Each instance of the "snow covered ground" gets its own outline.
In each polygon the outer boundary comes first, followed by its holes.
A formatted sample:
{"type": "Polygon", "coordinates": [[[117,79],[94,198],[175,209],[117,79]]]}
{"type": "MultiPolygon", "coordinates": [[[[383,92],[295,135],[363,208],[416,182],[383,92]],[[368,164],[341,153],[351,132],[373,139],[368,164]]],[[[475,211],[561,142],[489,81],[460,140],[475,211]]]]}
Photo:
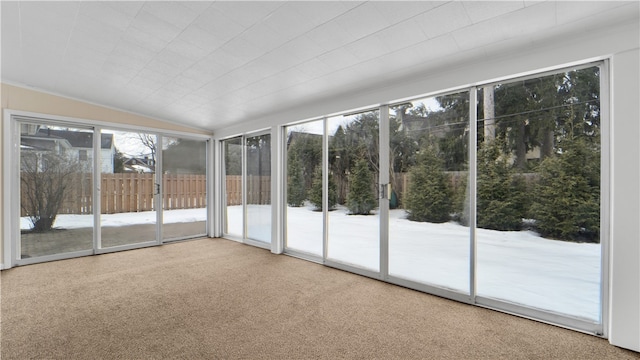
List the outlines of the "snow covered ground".
{"type": "MultiPolygon", "coordinates": [[[[156,212],[152,211],[145,212],[108,214],[101,215],[101,226],[112,227],[123,226],[137,224],[152,224],[156,223],[156,212]]],[[[199,209],[185,209],[164,211],[163,217],[164,223],[178,223],[202,221],[206,221],[206,209],[201,208],[199,209]]],[[[54,224],[54,228],[69,229],[85,228],[93,226],[93,215],[65,215],[58,215],[54,224]]],[[[21,220],[21,229],[26,230],[32,228],[31,221],[24,216],[21,220]]]]}
{"type": "MultiPolygon", "coordinates": [[[[477,260],[476,279],[478,295],[498,299],[595,321],[600,320],[600,245],[565,242],[545,239],[530,231],[505,232],[481,229],[477,229],[477,260]]],[[[389,233],[389,273],[394,276],[468,293],[469,289],[469,228],[453,223],[436,224],[411,222],[404,218],[404,210],[392,210],[390,214],[389,233]]],[[[347,215],[344,208],[329,212],[329,234],[328,257],[333,260],[378,271],[379,253],[379,215],[361,216],[347,215]]],[[[322,255],[322,214],[304,207],[294,208],[288,207],[287,212],[287,248],[322,255]]],[[[248,215],[248,230],[251,238],[268,241],[271,227],[270,205],[250,205],[248,215]]],[[[118,226],[155,223],[155,212],[101,215],[102,226],[118,226]]],[[[164,211],[165,223],[204,221],[206,216],[205,209],[164,211]]],[[[70,229],[92,226],[92,215],[59,215],[54,227],[70,229]]],[[[242,223],[242,206],[228,206],[227,211],[229,233],[241,235],[242,223]]],[[[20,222],[23,229],[31,228],[29,221],[24,217],[20,222]]]]}
{"type": "MultiPolygon", "coordinates": [[[[518,231],[506,232],[482,229],[477,229],[477,255],[476,282],[478,295],[498,299],[595,321],[600,320],[600,245],[565,242],[545,239],[530,231],[518,231]]],[[[411,222],[405,219],[404,210],[391,210],[389,225],[389,273],[394,276],[468,293],[469,289],[470,228],[452,222],[441,224],[411,222]]],[[[329,229],[328,258],[368,269],[379,270],[379,219],[378,215],[362,216],[347,215],[344,208],[329,212],[328,225],[329,229]]],[[[311,211],[307,208],[287,208],[287,247],[318,255],[322,255],[322,213],[311,211]]]]}

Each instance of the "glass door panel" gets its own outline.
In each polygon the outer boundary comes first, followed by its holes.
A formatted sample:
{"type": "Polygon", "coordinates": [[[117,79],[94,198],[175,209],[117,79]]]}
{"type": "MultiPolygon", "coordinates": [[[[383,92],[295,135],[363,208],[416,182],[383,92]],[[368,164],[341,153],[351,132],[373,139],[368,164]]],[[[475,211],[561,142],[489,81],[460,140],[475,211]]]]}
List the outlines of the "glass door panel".
{"type": "Polygon", "coordinates": [[[479,90],[478,118],[477,197],[477,295],[599,323],[601,318],[600,171],[600,138],[599,67],[592,67],[485,87],[479,90]]]}
{"type": "Polygon", "coordinates": [[[390,182],[392,186],[390,197],[389,240],[389,275],[417,282],[445,288],[459,292],[469,293],[470,255],[469,203],[467,185],[468,176],[469,92],[463,92],[421,99],[390,108],[390,182]]]}
{"type": "MultiPolygon", "coordinates": [[[[105,248],[153,241],[157,240],[156,231],[157,218],[156,211],[156,195],[159,191],[159,187],[156,181],[155,173],[157,141],[156,135],[145,133],[113,131],[104,130],[105,135],[111,135],[114,154],[113,161],[113,173],[103,172],[101,176],[101,247],[105,248]]],[[[110,159],[103,155],[103,163],[110,159]]]]}
{"type": "Polygon", "coordinates": [[[287,127],[287,148],[286,153],[287,175],[285,179],[287,185],[286,232],[286,248],[319,256],[323,256],[323,246],[322,155],[323,120],[287,127]]]}
{"type": "Polygon", "coordinates": [[[379,110],[352,115],[338,116],[327,119],[329,131],[329,181],[328,249],[327,258],[345,264],[379,272],[380,264],[380,243],[378,201],[377,193],[379,173],[379,110]]]}
{"type": "Polygon", "coordinates": [[[18,122],[20,129],[20,227],[21,231],[20,240],[19,259],[66,253],[93,249],[93,166],[93,130],[80,129],[43,124],[18,122]]]}
{"type": "Polygon", "coordinates": [[[271,241],[271,226],[272,222],[271,205],[271,137],[269,133],[263,135],[247,137],[245,141],[246,171],[245,185],[246,197],[246,204],[247,238],[250,239],[270,243],[271,241]]]}
{"type": "Polygon", "coordinates": [[[224,173],[223,177],[224,181],[224,203],[225,209],[223,223],[223,234],[240,238],[244,238],[244,227],[242,171],[243,165],[242,137],[235,138],[222,141],[224,160],[224,173]]]}
{"type": "Polygon", "coordinates": [[[163,219],[162,230],[163,240],[167,240],[201,236],[206,234],[206,219],[207,215],[206,192],[207,187],[206,176],[206,141],[185,139],[176,137],[163,137],[162,154],[162,193],[163,219]]]}

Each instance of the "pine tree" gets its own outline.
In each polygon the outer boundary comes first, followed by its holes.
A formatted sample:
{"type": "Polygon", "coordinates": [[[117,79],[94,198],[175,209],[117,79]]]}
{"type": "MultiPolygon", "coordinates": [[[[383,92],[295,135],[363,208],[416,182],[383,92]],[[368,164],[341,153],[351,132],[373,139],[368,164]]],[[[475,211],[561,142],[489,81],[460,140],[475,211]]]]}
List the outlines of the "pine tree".
{"type": "Polygon", "coordinates": [[[455,184],[452,188],[452,211],[454,214],[454,219],[462,225],[467,226],[469,225],[469,209],[470,211],[469,194],[468,179],[466,174],[458,178],[457,177],[455,184]]]}
{"type": "Polygon", "coordinates": [[[303,170],[299,159],[296,152],[292,152],[289,157],[287,170],[288,174],[287,193],[287,202],[289,206],[296,207],[302,206],[306,197],[306,191],[303,174],[303,170]]]}
{"type": "MultiPolygon", "coordinates": [[[[320,165],[315,168],[313,182],[308,194],[308,198],[310,203],[314,206],[315,211],[322,211],[323,196],[322,198],[323,191],[322,180],[322,168],[320,165]]],[[[329,189],[328,200],[329,210],[333,209],[337,203],[337,197],[336,184],[331,173],[330,173],[328,178],[329,182],[328,191],[329,189]]]]}
{"type": "Polygon", "coordinates": [[[434,149],[430,147],[423,150],[419,155],[418,160],[418,164],[410,169],[409,174],[410,179],[407,194],[407,199],[405,199],[405,208],[408,214],[408,219],[412,221],[440,223],[450,221],[450,214],[452,210],[452,194],[448,182],[448,177],[443,169],[444,167],[442,160],[438,158],[434,149]]]}
{"type": "Polygon", "coordinates": [[[368,165],[367,160],[363,159],[359,159],[356,163],[353,171],[349,177],[349,191],[347,195],[347,206],[351,215],[369,215],[372,210],[376,207],[376,199],[372,188],[373,178],[372,173],[368,165]]]}
{"type": "Polygon", "coordinates": [[[526,190],[524,181],[520,178],[515,176],[511,165],[507,157],[501,150],[504,146],[504,139],[497,139],[482,144],[478,152],[477,211],[477,227],[504,231],[521,229],[522,219],[526,213],[526,190]]]}
{"type": "Polygon", "coordinates": [[[543,236],[564,240],[588,241],[599,242],[600,208],[600,186],[599,151],[589,146],[587,140],[582,138],[566,139],[562,142],[563,152],[547,158],[540,164],[540,179],[535,192],[535,199],[531,211],[536,221],[536,227],[543,236]]]}

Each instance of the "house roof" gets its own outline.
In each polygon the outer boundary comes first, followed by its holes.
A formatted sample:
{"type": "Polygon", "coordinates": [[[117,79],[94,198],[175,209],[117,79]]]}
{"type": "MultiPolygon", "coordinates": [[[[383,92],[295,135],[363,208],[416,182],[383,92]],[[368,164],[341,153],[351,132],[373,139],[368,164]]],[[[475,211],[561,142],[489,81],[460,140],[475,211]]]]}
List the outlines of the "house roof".
{"type": "MultiPolygon", "coordinates": [[[[90,148],[93,146],[92,141],[92,133],[79,131],[58,130],[47,128],[42,128],[34,135],[37,137],[58,138],[65,139],[70,143],[72,147],[81,148],[90,148]]],[[[103,134],[101,136],[101,149],[111,149],[113,142],[113,134],[103,134]]]]}

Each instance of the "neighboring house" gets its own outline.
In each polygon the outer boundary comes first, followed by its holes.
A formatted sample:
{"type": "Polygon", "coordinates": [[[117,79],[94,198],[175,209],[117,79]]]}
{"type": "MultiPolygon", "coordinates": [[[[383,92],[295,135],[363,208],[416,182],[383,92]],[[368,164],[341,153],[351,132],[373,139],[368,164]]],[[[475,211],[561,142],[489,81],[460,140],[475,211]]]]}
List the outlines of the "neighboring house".
{"type": "Polygon", "coordinates": [[[143,157],[137,157],[125,158],[124,163],[123,161],[124,172],[151,173],[155,172],[155,161],[147,156],[143,157]]]}
{"type": "MultiPolygon", "coordinates": [[[[39,127],[21,129],[21,148],[25,151],[41,152],[44,151],[51,151],[77,161],[88,169],[90,168],[93,160],[93,149],[92,133],[88,132],[61,130],[39,127]]],[[[101,134],[101,173],[113,173],[114,169],[114,161],[115,149],[112,134],[101,134]]]]}
{"type": "Polygon", "coordinates": [[[47,137],[37,134],[22,134],[20,148],[22,158],[21,169],[26,166],[25,170],[40,172],[46,170],[48,165],[46,156],[42,154],[54,153],[63,156],[68,156],[71,152],[71,144],[65,139],[57,137],[47,137]],[[27,160],[27,164],[23,162],[27,160]]]}
{"type": "MultiPolygon", "coordinates": [[[[37,133],[48,136],[53,136],[66,139],[72,145],[70,158],[77,159],[82,164],[92,164],[93,158],[93,140],[92,133],[87,132],[60,130],[55,130],[47,128],[41,128],[37,133]]],[[[115,149],[113,139],[113,134],[101,134],[101,173],[113,173],[114,169],[114,161],[115,149]]]]}

